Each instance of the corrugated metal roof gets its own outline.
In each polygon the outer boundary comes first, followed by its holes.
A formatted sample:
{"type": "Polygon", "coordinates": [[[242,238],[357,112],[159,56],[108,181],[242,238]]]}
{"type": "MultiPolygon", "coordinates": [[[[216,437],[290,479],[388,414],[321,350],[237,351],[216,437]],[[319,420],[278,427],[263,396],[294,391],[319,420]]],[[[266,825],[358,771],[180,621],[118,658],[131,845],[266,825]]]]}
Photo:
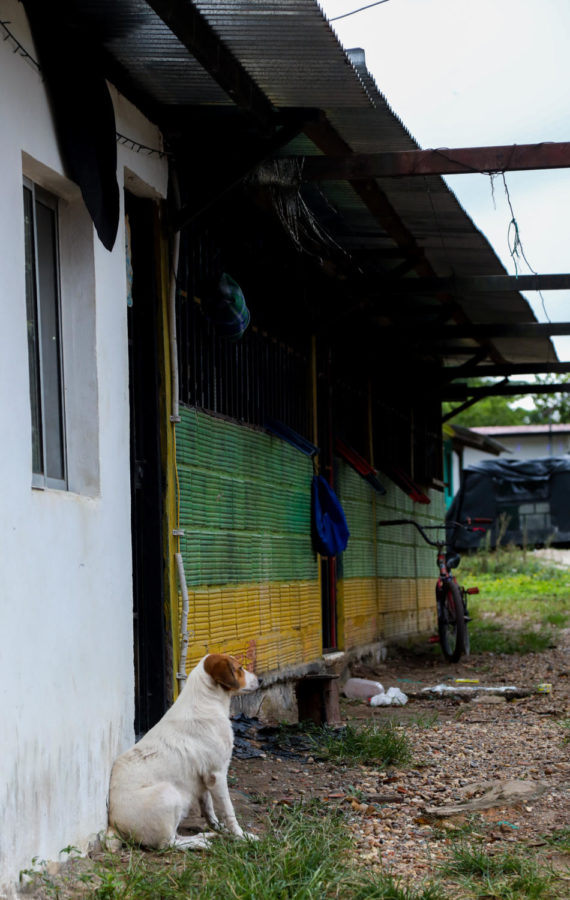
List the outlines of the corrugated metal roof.
{"type": "MultiPolygon", "coordinates": [[[[388,105],[366,68],[363,51],[345,52],[315,0],[194,0],[192,6],[201,12],[221,42],[274,107],[319,108],[353,153],[416,149],[418,145],[388,105]]],[[[83,20],[100,34],[104,45],[136,86],[161,107],[216,106],[233,107],[233,101],[173,33],[145,0],[76,0],[83,20]]],[[[378,178],[377,183],[438,276],[506,274],[501,262],[440,177],[378,178]]],[[[396,245],[348,182],[323,184],[320,189],[345,223],[336,239],[350,252],[355,246],[388,249],[396,245]]],[[[466,295],[455,298],[472,322],[531,322],[536,320],[527,302],[519,293],[466,295]]],[[[544,337],[525,340],[497,339],[492,342],[506,359],[519,362],[542,361],[556,358],[551,342],[544,337]]],[[[284,152],[303,155],[318,152],[307,138],[301,135],[284,152]]],[[[453,342],[468,347],[472,341],[453,342]]],[[[176,14],[176,2],[168,8],[176,14]]]]}
{"type": "MultiPolygon", "coordinates": [[[[203,14],[224,43],[276,107],[315,106],[324,108],[330,106],[365,107],[371,105],[365,89],[353,69],[351,78],[346,79],[346,70],[352,68],[318,5],[311,0],[216,0],[210,2],[196,1],[192,5],[203,14]],[[309,84],[311,97],[307,105],[309,84]]],[[[232,106],[232,100],[194,58],[145,0],[78,0],[83,20],[96,25],[104,22],[103,43],[110,52],[156,102],[170,105],[200,105],[215,104],[232,106]]]]}
{"type": "MultiPolygon", "coordinates": [[[[437,275],[443,277],[453,275],[505,275],[506,270],[487,240],[477,228],[441,176],[376,179],[379,185],[421,247],[437,275]]],[[[329,119],[355,152],[370,153],[385,150],[413,150],[419,146],[393,112],[366,69],[363,51],[348,51],[375,105],[365,110],[333,110],[329,119]]],[[[531,322],[537,321],[526,299],[518,293],[488,293],[456,298],[471,322],[531,322]]],[[[556,360],[552,343],[546,338],[527,339],[494,339],[493,344],[507,360],[522,362],[556,360]]],[[[469,341],[453,342],[469,346],[469,341]]]]}
{"type": "Polygon", "coordinates": [[[343,51],[319,6],[312,0],[197,0],[194,4],[205,16],[225,43],[276,107],[309,106],[324,108],[339,106],[349,108],[371,106],[364,87],[343,51]]]}
{"type": "Polygon", "coordinates": [[[501,426],[481,426],[473,427],[472,430],[483,435],[501,435],[505,437],[516,435],[548,434],[553,433],[570,433],[570,424],[555,424],[544,425],[523,425],[501,426]]]}
{"type": "Polygon", "coordinates": [[[443,432],[445,436],[454,438],[458,444],[465,446],[471,447],[499,456],[502,452],[512,453],[511,450],[479,429],[460,426],[454,423],[446,423],[443,427],[443,432]]]}

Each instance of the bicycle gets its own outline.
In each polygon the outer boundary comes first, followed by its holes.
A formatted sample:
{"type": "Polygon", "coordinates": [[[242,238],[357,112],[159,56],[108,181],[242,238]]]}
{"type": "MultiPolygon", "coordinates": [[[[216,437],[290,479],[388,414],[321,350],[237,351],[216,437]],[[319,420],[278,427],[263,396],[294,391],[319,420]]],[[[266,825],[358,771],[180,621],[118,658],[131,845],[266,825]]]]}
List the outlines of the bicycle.
{"type": "Polygon", "coordinates": [[[478,587],[465,588],[459,585],[451,569],[458,567],[461,556],[456,552],[448,549],[446,540],[432,540],[426,533],[426,529],[439,529],[451,526],[471,531],[486,531],[473,523],[491,523],[493,519],[470,518],[464,523],[450,522],[445,525],[422,526],[414,520],[400,519],[378,521],[378,526],[413,525],[427,543],[437,548],[437,565],[439,569],[439,575],[436,585],[436,599],[439,641],[444,656],[448,662],[458,662],[462,655],[469,656],[469,644],[468,623],[470,619],[467,603],[467,596],[479,593],[478,587]]]}

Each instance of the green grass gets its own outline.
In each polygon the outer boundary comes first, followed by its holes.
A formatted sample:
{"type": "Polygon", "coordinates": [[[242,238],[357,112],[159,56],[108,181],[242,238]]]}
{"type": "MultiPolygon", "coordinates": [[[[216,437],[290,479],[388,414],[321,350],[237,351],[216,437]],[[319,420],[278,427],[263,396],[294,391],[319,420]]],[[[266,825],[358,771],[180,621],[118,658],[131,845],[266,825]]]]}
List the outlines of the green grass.
{"type": "Polygon", "coordinates": [[[412,725],[419,729],[428,729],[440,725],[439,713],[429,711],[424,713],[417,713],[408,720],[408,725],[412,725]]]}
{"type": "Polygon", "coordinates": [[[475,554],[462,556],[459,572],[464,583],[475,581],[480,588],[482,594],[500,605],[505,614],[522,612],[532,617],[541,617],[544,606],[549,611],[570,615],[570,600],[568,596],[568,584],[570,573],[568,569],[554,566],[518,549],[511,548],[506,550],[501,549],[493,552],[481,551],[475,554]]]}
{"type": "Polygon", "coordinates": [[[480,593],[469,598],[469,608],[472,619],[469,629],[472,652],[518,653],[541,652],[556,643],[556,631],[570,624],[570,571],[542,562],[530,553],[517,548],[507,547],[493,552],[483,551],[463,557],[458,572],[459,579],[466,587],[478,585],[480,593]]]}
{"type": "Polygon", "coordinates": [[[453,849],[449,861],[444,865],[443,870],[446,874],[486,877],[494,877],[498,875],[510,875],[515,874],[520,875],[524,868],[524,864],[521,858],[507,852],[491,856],[486,849],[465,844],[461,844],[453,849]]]}
{"type": "Polygon", "coordinates": [[[257,842],[240,841],[224,837],[214,840],[207,852],[168,851],[151,853],[132,847],[121,854],[106,854],[102,860],[93,862],[70,882],[47,877],[40,883],[44,891],[51,885],[51,889],[41,896],[57,897],[64,896],[92,900],[219,900],[226,898],[233,900],[444,900],[446,894],[436,885],[422,884],[411,886],[398,882],[388,875],[363,869],[358,863],[353,841],[345,816],[331,811],[317,802],[291,809],[282,808],[269,814],[264,838],[257,842]]]}
{"type": "Polygon", "coordinates": [[[497,898],[497,900],[552,900],[556,897],[561,897],[562,893],[557,892],[557,880],[551,870],[539,864],[534,857],[509,850],[491,854],[486,849],[465,844],[460,844],[453,848],[449,860],[441,867],[444,875],[459,878],[474,898],[497,898]]]}
{"type": "Polygon", "coordinates": [[[447,842],[451,839],[458,843],[461,842],[465,844],[469,841],[477,842],[483,839],[486,825],[479,814],[473,814],[468,818],[456,824],[440,822],[441,823],[434,822],[433,826],[433,835],[435,840],[443,840],[447,842]]]}
{"type": "Polygon", "coordinates": [[[469,625],[470,645],[471,653],[483,653],[488,652],[508,654],[521,653],[542,652],[552,645],[554,638],[553,633],[550,629],[542,628],[535,630],[526,628],[506,627],[498,623],[478,619],[475,614],[473,620],[469,625]]]}
{"type": "Polygon", "coordinates": [[[376,723],[371,722],[358,727],[349,724],[339,729],[324,728],[318,733],[311,736],[319,752],[325,754],[326,758],[336,763],[363,764],[379,765],[383,767],[392,766],[406,766],[412,761],[412,755],[410,739],[403,728],[391,722],[376,723]]]}
{"type": "Polygon", "coordinates": [[[375,878],[371,876],[364,876],[360,882],[356,880],[349,888],[350,893],[340,893],[339,898],[350,898],[350,900],[447,900],[448,895],[440,885],[433,883],[421,886],[417,888],[396,880],[387,875],[379,875],[375,878]]]}
{"type": "Polygon", "coordinates": [[[570,827],[558,829],[549,834],[544,836],[544,838],[548,844],[554,847],[561,852],[570,854],[570,827]]]}

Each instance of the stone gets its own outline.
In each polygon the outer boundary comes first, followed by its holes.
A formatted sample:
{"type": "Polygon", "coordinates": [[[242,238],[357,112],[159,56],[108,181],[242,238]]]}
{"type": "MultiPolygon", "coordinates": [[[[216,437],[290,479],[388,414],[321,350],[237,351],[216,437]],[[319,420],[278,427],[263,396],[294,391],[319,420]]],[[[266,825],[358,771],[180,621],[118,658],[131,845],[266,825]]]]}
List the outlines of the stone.
{"type": "Polygon", "coordinates": [[[447,817],[491,808],[499,806],[511,806],[528,801],[545,793],[548,786],[540,782],[516,780],[515,779],[499,782],[489,782],[469,786],[463,792],[472,794],[480,792],[482,796],[453,805],[438,807],[425,807],[425,813],[430,816],[441,817],[447,817]]]}

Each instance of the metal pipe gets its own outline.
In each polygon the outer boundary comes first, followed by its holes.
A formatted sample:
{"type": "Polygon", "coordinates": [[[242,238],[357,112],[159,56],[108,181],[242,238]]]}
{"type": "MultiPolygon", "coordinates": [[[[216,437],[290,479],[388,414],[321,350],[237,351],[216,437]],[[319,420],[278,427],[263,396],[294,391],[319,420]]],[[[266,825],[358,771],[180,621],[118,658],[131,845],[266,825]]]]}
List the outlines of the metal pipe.
{"type": "MultiPolygon", "coordinates": [[[[169,292],[169,305],[168,309],[169,317],[170,347],[171,381],[171,422],[175,423],[180,421],[179,408],[179,379],[176,310],[177,279],[180,250],[180,230],[175,230],[173,236],[169,292]]],[[[180,203],[180,197],[178,181],[176,173],[171,171],[171,183],[175,206],[178,210],[180,203]]]]}
{"type": "Polygon", "coordinates": [[[170,340],[171,374],[171,422],[175,423],[180,421],[179,408],[179,382],[178,359],[177,329],[176,320],[176,301],[177,275],[180,247],[180,232],[175,232],[173,238],[169,300],[169,324],[170,340]]]}
{"type": "Polygon", "coordinates": [[[181,553],[177,551],[175,558],[180,589],[182,596],[182,609],[180,635],[180,653],[177,677],[180,691],[184,685],[187,677],[186,670],[186,663],[189,640],[188,620],[189,610],[189,601],[183,561],[181,553]]]}

